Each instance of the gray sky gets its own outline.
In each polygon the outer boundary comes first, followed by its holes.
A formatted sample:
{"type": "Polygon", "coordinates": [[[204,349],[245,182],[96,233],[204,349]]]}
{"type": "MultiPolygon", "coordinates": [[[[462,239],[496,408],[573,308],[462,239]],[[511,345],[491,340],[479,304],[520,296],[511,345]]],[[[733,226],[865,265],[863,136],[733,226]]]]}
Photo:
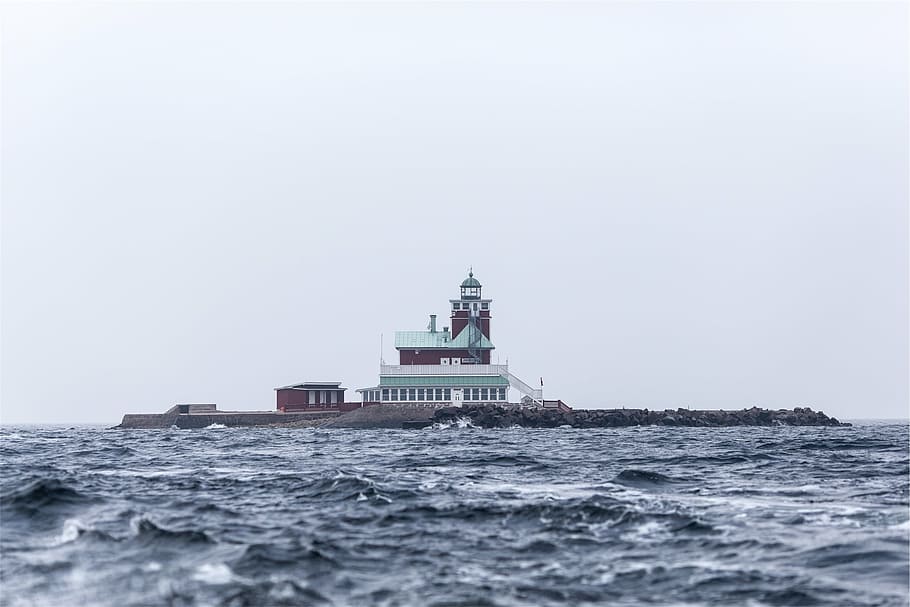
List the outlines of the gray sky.
{"type": "Polygon", "coordinates": [[[545,393],[579,407],[815,407],[840,418],[908,416],[908,5],[904,3],[659,3],[628,4],[183,4],[5,5],[2,13],[2,422],[116,422],[124,412],[160,412],[176,402],[216,402],[224,409],[273,409],[275,386],[302,380],[343,380],[350,389],[376,384],[382,332],[387,362],[395,360],[393,331],[423,329],[431,312],[447,320],[448,302],[471,264],[492,299],[494,356],[528,381],[545,380],[545,393]]]}

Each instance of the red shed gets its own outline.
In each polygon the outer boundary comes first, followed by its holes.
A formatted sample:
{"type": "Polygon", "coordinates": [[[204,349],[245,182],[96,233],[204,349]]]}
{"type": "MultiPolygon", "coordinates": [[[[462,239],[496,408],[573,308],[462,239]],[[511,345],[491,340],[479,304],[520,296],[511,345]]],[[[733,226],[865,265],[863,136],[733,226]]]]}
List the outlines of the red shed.
{"type": "Polygon", "coordinates": [[[341,387],[341,382],[305,382],[276,388],[277,400],[277,409],[286,412],[292,412],[315,409],[339,409],[344,404],[346,388],[341,387]]]}

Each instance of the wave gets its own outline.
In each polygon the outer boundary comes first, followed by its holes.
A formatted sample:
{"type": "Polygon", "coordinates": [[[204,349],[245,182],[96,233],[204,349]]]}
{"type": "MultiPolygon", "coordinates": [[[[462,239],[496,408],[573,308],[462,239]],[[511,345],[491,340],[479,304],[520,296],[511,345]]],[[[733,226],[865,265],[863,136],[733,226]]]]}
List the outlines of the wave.
{"type": "Polygon", "coordinates": [[[614,478],[614,482],[622,485],[638,487],[649,487],[667,485],[680,482],[680,480],[652,471],[632,469],[627,469],[622,471],[614,478]]]}
{"type": "Polygon", "coordinates": [[[145,543],[164,544],[168,543],[185,544],[211,544],[215,542],[205,532],[193,529],[189,530],[171,530],[156,524],[144,516],[133,518],[131,525],[133,533],[132,539],[145,543]]]}
{"type": "Polygon", "coordinates": [[[829,439],[808,441],[797,445],[797,449],[806,450],[839,451],[846,450],[868,450],[883,451],[900,449],[905,450],[907,445],[899,445],[889,441],[871,438],[856,439],[842,438],[833,438],[829,439]]]}
{"type": "Polygon", "coordinates": [[[64,524],[60,535],[55,543],[57,545],[65,544],[79,540],[87,540],[107,542],[118,541],[114,537],[107,533],[91,528],[78,519],[67,519],[64,524]]]}
{"type": "Polygon", "coordinates": [[[3,496],[0,500],[0,505],[3,509],[29,516],[46,519],[74,508],[87,505],[98,501],[96,497],[80,492],[56,478],[40,478],[33,480],[3,496]]]}
{"type": "Polygon", "coordinates": [[[295,569],[304,568],[310,571],[330,571],[339,567],[341,563],[324,551],[311,544],[306,544],[296,539],[285,542],[261,543],[252,544],[245,547],[241,556],[229,562],[233,570],[242,572],[246,575],[253,575],[263,571],[271,573],[280,569],[295,569]]]}
{"type": "Polygon", "coordinates": [[[465,416],[442,422],[436,422],[429,426],[429,429],[434,430],[443,430],[455,428],[460,429],[464,429],[468,428],[475,429],[480,429],[480,427],[476,426],[469,417],[465,416]]]}
{"type": "Polygon", "coordinates": [[[202,429],[226,429],[229,427],[225,425],[218,423],[213,423],[202,429]]]}
{"type": "Polygon", "coordinates": [[[242,432],[60,431],[56,442],[0,441],[2,526],[0,537],[4,594],[25,605],[91,604],[100,607],[160,604],[253,605],[308,604],[369,605],[494,604],[499,605],[785,605],[807,603],[864,607],[906,605],[908,561],[908,453],[893,447],[907,438],[907,429],[883,427],[830,430],[754,428],[668,431],[658,428],[508,431],[454,430],[447,432],[249,429],[242,432]]]}

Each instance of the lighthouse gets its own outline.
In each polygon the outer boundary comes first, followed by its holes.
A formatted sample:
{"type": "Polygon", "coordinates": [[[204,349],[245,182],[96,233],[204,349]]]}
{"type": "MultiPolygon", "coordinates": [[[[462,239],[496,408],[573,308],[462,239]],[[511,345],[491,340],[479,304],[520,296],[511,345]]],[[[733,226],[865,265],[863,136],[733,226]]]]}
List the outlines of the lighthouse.
{"type": "Polygon", "coordinates": [[[489,341],[490,337],[491,304],[492,300],[482,298],[482,285],[470,269],[468,277],[460,285],[460,299],[450,300],[452,334],[458,336],[465,332],[465,339],[468,345],[468,352],[461,362],[469,364],[489,364],[492,345],[489,341]]]}
{"type": "Polygon", "coordinates": [[[429,316],[429,322],[425,331],[396,331],[395,346],[399,353],[399,365],[381,364],[378,386],[359,389],[365,404],[407,403],[419,406],[460,406],[463,402],[501,404],[508,402],[509,388],[514,388],[533,401],[540,402],[542,397],[541,391],[530,386],[510,373],[507,365],[491,364],[491,352],[495,347],[490,339],[491,308],[492,300],[482,296],[483,287],[471,269],[459,288],[459,298],[449,299],[451,332],[448,326],[438,330],[435,313],[429,316]]]}
{"type": "Polygon", "coordinates": [[[399,353],[399,365],[459,365],[463,364],[488,365],[490,361],[490,352],[495,348],[489,338],[490,332],[490,308],[492,300],[481,298],[481,284],[470,272],[468,277],[461,283],[459,299],[450,299],[451,311],[451,333],[446,326],[440,332],[436,327],[436,315],[430,315],[430,321],[426,331],[396,331],[395,336],[395,346],[399,353]]]}

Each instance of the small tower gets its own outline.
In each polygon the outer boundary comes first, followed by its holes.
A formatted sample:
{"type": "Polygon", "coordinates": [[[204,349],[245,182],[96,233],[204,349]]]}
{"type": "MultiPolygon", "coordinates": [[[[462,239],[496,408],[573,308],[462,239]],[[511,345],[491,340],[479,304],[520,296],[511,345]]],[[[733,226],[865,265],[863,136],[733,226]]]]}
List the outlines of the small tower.
{"type": "Polygon", "coordinates": [[[482,299],[482,285],[474,276],[471,269],[468,276],[460,285],[460,299],[450,301],[452,308],[451,317],[452,335],[456,338],[466,331],[468,359],[475,364],[489,364],[490,352],[482,347],[484,336],[488,341],[490,337],[491,299],[482,299]]]}

